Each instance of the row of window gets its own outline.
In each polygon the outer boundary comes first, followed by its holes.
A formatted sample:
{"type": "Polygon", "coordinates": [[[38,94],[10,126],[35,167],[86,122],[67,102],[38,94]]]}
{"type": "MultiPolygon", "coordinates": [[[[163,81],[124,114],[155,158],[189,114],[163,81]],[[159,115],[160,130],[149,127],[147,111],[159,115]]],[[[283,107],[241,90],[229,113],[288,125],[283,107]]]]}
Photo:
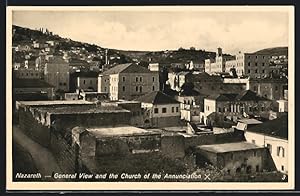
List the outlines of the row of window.
{"type": "MultiPolygon", "coordinates": [[[[161,113],[167,113],[167,108],[162,108],[161,113]]],[[[155,114],[159,113],[159,109],[158,108],[154,108],[154,113],[157,113],[155,114]]],[[[175,112],[175,107],[172,107],[171,110],[172,114],[173,113],[175,112]]],[[[176,108],[176,112],[180,112],[179,111],[179,109],[177,106],[176,108]]]]}
{"type": "MultiPolygon", "coordinates": [[[[278,157],[282,156],[280,157],[285,157],[285,149],[281,146],[277,146],[277,149],[276,154],[278,157]]],[[[272,154],[272,145],[271,144],[267,144],[267,148],[269,149],[270,154],[272,154]]]]}
{"type": "MultiPolygon", "coordinates": [[[[250,56],[249,54],[248,59],[253,58],[257,59],[259,57],[257,56],[253,57],[255,56],[250,56]]],[[[262,56],[262,59],[265,59],[265,56],[262,56]]],[[[269,56],[267,56],[267,58],[272,58],[269,56]]]]}
{"type": "MultiPolygon", "coordinates": [[[[253,89],[256,93],[258,91],[258,87],[256,86],[254,86],[253,89]]],[[[278,89],[278,86],[275,86],[274,90],[275,88],[275,91],[278,91],[279,87],[278,89]]],[[[266,86],[265,88],[267,88],[266,86]]]]}
{"type": "MultiPolygon", "coordinates": [[[[135,81],[138,82],[143,82],[143,77],[139,76],[141,77],[136,76],[138,77],[135,77],[135,81]]],[[[126,77],[124,75],[122,78],[122,82],[125,82],[126,81],[126,77]]],[[[152,77],[152,81],[155,82],[155,77],[152,77]]]]}
{"type": "MultiPolygon", "coordinates": [[[[86,84],[86,80],[83,80],[83,84],[86,84]]],[[[93,82],[91,79],[89,83],[92,84],[93,82]]],[[[96,80],[96,85],[98,82],[98,80],[96,80]]]]}
{"type": "MultiPolygon", "coordinates": [[[[36,73],[37,74],[31,73],[30,75],[32,76],[36,75],[34,76],[38,76],[40,74],[36,73]]],[[[21,76],[24,76],[25,74],[25,73],[21,73],[21,76]]],[[[30,73],[26,73],[26,77],[27,76],[29,76],[29,74],[30,73]]]]}
{"type": "MultiPolygon", "coordinates": [[[[243,112],[244,110],[244,108],[239,106],[234,107],[233,104],[232,106],[228,108],[229,107],[218,107],[218,112],[243,112]]],[[[248,106],[248,110],[249,112],[258,111],[259,109],[259,107],[256,107],[248,106]]],[[[260,111],[265,111],[265,107],[264,106],[260,106],[260,111]]],[[[205,106],[205,108],[208,112],[210,108],[209,106],[205,106]]]]}
{"type": "MultiPolygon", "coordinates": [[[[255,71],[254,69],[255,73],[259,73],[260,72],[256,69],[255,71]]],[[[265,70],[262,70],[261,73],[266,73],[265,70]]],[[[248,70],[249,75],[251,72],[251,70],[248,70]]]]}
{"type": "MultiPolygon", "coordinates": [[[[265,64],[264,61],[261,65],[264,66],[269,64],[265,64]]],[[[258,66],[258,63],[256,61],[254,65],[257,66],[258,66]]],[[[251,66],[251,62],[248,62],[248,66],[251,66]]]]}
{"type": "Polygon", "coordinates": [[[59,85],[62,86],[66,86],[66,83],[64,83],[60,82],[59,85]]]}

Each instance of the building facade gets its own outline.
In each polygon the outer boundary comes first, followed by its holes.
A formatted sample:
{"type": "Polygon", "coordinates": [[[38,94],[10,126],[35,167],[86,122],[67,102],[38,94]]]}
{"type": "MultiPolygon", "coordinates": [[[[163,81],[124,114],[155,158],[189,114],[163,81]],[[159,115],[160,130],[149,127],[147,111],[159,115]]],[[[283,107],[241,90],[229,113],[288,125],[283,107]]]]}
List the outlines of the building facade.
{"type": "Polygon", "coordinates": [[[147,94],[136,99],[136,101],[140,101],[142,103],[141,106],[143,108],[144,124],[147,127],[165,127],[176,126],[180,124],[180,103],[171,97],[159,91],[155,91],[147,94]]]}
{"type": "Polygon", "coordinates": [[[147,93],[159,90],[159,76],[158,72],[153,72],[144,67],[141,66],[134,63],[130,63],[126,64],[121,64],[114,67],[106,71],[99,75],[98,80],[98,91],[103,92],[108,92],[111,100],[117,100],[122,99],[131,100],[143,95],[147,93]]]}
{"type": "Polygon", "coordinates": [[[288,167],[288,145],[289,147],[288,138],[288,119],[287,114],[283,116],[278,118],[274,120],[268,121],[258,125],[250,128],[245,131],[245,137],[247,141],[255,144],[261,146],[268,148],[275,165],[278,171],[280,171],[284,173],[288,173],[289,168],[288,167]]]}
{"type": "Polygon", "coordinates": [[[258,96],[255,92],[249,90],[245,90],[238,94],[222,94],[210,96],[204,99],[204,121],[206,121],[207,117],[211,114],[215,112],[222,113],[227,116],[231,116],[232,118],[248,116],[249,115],[259,115],[266,112],[270,111],[271,104],[271,100],[266,99],[266,98],[258,96]]]}
{"type": "Polygon", "coordinates": [[[56,90],[69,91],[69,64],[61,58],[57,56],[52,58],[45,64],[44,77],[45,77],[45,81],[54,86],[56,90]]]}

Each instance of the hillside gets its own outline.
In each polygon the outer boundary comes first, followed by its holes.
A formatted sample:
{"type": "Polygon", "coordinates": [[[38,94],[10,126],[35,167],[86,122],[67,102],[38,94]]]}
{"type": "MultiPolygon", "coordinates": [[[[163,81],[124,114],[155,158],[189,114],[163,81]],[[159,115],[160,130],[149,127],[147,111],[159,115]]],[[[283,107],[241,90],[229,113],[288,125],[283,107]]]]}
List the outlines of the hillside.
{"type": "MultiPolygon", "coordinates": [[[[216,53],[203,50],[189,49],[183,49],[181,48],[177,50],[155,51],[148,51],[150,52],[142,51],[124,51],[120,50],[118,51],[122,54],[128,55],[130,58],[135,59],[138,61],[148,62],[149,61],[163,63],[184,63],[192,61],[195,63],[204,63],[204,60],[210,58],[215,58],[216,53]]],[[[230,56],[232,55],[226,54],[223,55],[226,56],[230,56]]]]}
{"type": "Polygon", "coordinates": [[[254,54],[259,54],[278,55],[278,56],[281,55],[286,55],[287,57],[288,53],[288,47],[274,47],[272,48],[268,48],[264,49],[254,52],[254,54]]]}

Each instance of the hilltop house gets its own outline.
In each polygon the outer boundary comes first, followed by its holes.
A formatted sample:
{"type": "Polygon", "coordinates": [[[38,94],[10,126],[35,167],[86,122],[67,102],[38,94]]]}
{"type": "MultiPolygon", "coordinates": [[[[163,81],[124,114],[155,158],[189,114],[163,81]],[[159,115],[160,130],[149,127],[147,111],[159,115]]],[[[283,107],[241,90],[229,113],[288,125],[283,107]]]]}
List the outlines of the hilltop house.
{"type": "Polygon", "coordinates": [[[142,104],[143,111],[144,117],[144,125],[150,127],[166,127],[175,126],[180,124],[180,102],[177,101],[171,97],[159,91],[154,91],[140,97],[136,99],[136,101],[140,101],[142,104]]]}
{"type": "Polygon", "coordinates": [[[153,72],[146,68],[140,65],[133,63],[128,63],[126,64],[120,64],[106,71],[99,75],[98,80],[98,92],[105,92],[109,93],[110,99],[113,100],[117,100],[122,99],[131,100],[138,97],[146,94],[146,93],[159,90],[159,76],[158,72],[153,72]]]}

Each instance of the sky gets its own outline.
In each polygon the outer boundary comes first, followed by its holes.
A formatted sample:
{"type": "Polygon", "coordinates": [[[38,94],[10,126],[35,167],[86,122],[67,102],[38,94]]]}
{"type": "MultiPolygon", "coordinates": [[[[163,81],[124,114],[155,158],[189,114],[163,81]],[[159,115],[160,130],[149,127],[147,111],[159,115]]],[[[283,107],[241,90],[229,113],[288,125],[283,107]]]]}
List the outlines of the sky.
{"type": "Polygon", "coordinates": [[[265,48],[281,46],[288,46],[288,13],[285,11],[241,11],[195,11],[183,10],[174,11],[164,10],[166,11],[152,9],[147,11],[143,10],[128,11],[124,10],[116,11],[112,10],[100,11],[95,10],[85,11],[25,11],[23,10],[13,11],[12,18],[12,24],[33,29],[43,28],[47,28],[54,33],[66,38],[84,42],[93,43],[105,48],[111,48],[127,50],[153,51],[178,49],[180,47],[187,48],[194,47],[197,49],[204,49],[208,51],[216,51],[217,46],[223,48],[223,53],[235,54],[239,51],[246,52],[253,52],[265,48]]]}

